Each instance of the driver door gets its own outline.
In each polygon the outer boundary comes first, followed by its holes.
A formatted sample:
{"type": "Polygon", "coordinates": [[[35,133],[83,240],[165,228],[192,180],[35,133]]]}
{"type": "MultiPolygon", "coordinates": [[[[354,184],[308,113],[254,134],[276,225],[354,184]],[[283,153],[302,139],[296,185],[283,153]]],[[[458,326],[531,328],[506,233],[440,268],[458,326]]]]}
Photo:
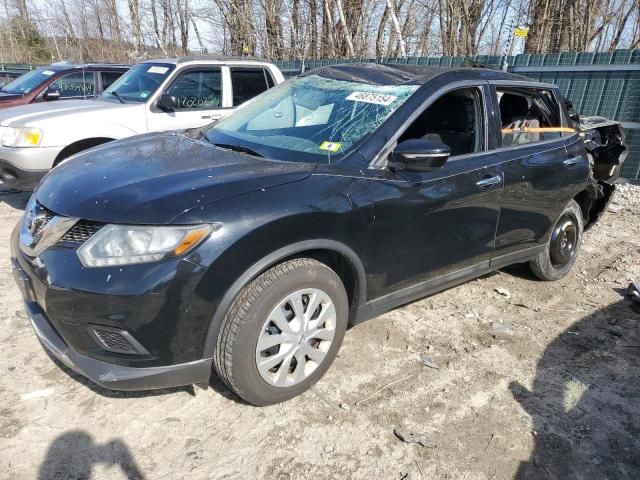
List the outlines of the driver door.
{"type": "Polygon", "coordinates": [[[186,129],[201,127],[220,119],[231,113],[230,102],[229,95],[224,87],[226,83],[223,78],[227,72],[221,67],[197,67],[182,70],[163,92],[176,97],[179,106],[170,111],[160,109],[155,102],[151,106],[147,116],[148,131],[162,131],[186,129]]]}
{"type": "Polygon", "coordinates": [[[404,171],[399,169],[380,171],[380,178],[373,182],[375,205],[375,218],[372,247],[372,264],[369,297],[384,303],[392,297],[404,297],[418,290],[422,292],[442,288],[463,278],[475,276],[484,269],[488,269],[494,249],[496,228],[498,223],[503,184],[500,161],[490,152],[486,102],[490,100],[488,86],[453,89],[429,103],[429,107],[401,133],[398,142],[416,138],[449,145],[452,154],[443,167],[431,172],[404,171]]]}

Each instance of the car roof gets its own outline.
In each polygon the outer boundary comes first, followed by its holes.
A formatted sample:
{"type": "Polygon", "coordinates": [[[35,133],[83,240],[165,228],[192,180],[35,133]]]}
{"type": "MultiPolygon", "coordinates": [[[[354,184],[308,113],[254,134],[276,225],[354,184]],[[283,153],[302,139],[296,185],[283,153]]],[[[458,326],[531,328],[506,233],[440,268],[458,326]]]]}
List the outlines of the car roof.
{"type": "Polygon", "coordinates": [[[535,83],[529,78],[495,69],[472,67],[441,67],[421,65],[397,64],[354,63],[350,64],[340,64],[316,68],[305,72],[302,76],[315,75],[338,80],[353,81],[378,85],[401,85],[406,84],[421,85],[426,83],[438,76],[457,73],[456,77],[471,80],[485,81],[490,80],[508,80],[522,82],[535,83]]]}
{"type": "Polygon", "coordinates": [[[57,72],[69,70],[74,69],[88,69],[111,68],[118,70],[125,70],[131,68],[131,65],[124,64],[106,63],[93,63],[79,64],[67,62],[59,62],[48,65],[44,65],[37,67],[56,71],[57,72]]]}

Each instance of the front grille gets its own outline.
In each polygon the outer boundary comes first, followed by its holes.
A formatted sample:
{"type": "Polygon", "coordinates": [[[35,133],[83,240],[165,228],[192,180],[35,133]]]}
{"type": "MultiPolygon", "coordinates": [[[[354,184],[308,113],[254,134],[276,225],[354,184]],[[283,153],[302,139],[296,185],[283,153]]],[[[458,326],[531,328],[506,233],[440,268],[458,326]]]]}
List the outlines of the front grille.
{"type": "Polygon", "coordinates": [[[80,220],[60,239],[60,242],[68,242],[81,244],[85,242],[104,226],[102,223],[80,220]]]}
{"type": "Polygon", "coordinates": [[[133,337],[129,332],[109,327],[96,327],[89,330],[92,336],[101,348],[110,352],[126,354],[148,354],[148,351],[138,342],[133,337]]]}

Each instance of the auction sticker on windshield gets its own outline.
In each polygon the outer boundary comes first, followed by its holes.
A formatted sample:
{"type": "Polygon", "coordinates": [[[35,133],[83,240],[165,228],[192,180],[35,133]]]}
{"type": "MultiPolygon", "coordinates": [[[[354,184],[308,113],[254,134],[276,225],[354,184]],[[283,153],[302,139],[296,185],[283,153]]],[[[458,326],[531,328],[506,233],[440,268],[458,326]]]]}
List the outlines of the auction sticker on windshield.
{"type": "Polygon", "coordinates": [[[324,150],[326,150],[334,153],[339,151],[341,147],[341,143],[335,142],[324,141],[319,147],[319,149],[324,150]]]}
{"type": "Polygon", "coordinates": [[[151,66],[147,71],[149,73],[164,74],[170,69],[167,67],[155,66],[151,66]]]}
{"type": "Polygon", "coordinates": [[[363,102],[368,103],[380,105],[387,106],[394,102],[398,97],[391,95],[385,95],[376,93],[366,92],[357,92],[357,91],[350,94],[346,99],[346,100],[363,102]]]}

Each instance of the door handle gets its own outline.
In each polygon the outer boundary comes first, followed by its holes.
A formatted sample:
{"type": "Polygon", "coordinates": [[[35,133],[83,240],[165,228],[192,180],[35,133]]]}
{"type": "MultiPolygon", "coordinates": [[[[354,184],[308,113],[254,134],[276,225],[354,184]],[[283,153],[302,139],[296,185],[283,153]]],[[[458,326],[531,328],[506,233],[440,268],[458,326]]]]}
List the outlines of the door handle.
{"type": "Polygon", "coordinates": [[[572,167],[577,165],[578,163],[582,161],[582,157],[580,156],[576,156],[567,159],[563,161],[563,164],[568,167],[572,167]]]}
{"type": "Polygon", "coordinates": [[[501,184],[502,180],[501,176],[499,175],[495,175],[497,176],[486,176],[484,177],[480,180],[476,182],[476,185],[482,189],[487,189],[494,186],[501,184]]]}

